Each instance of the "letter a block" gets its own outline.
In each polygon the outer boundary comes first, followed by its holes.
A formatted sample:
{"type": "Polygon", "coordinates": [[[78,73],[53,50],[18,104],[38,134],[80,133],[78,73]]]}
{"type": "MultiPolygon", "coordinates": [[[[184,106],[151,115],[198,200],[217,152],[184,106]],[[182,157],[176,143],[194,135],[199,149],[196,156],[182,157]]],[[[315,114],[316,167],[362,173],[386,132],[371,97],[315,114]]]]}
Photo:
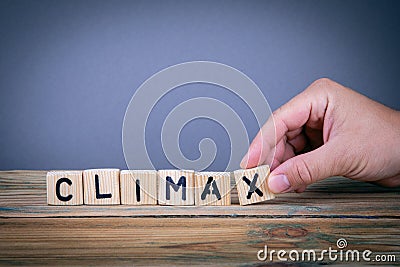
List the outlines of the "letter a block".
{"type": "Polygon", "coordinates": [[[92,169],[90,170],[86,170],[83,172],[84,190],[84,203],[88,205],[120,205],[120,192],[119,173],[119,169],[92,169]]]}
{"type": "Polygon", "coordinates": [[[121,197],[121,204],[126,205],[157,205],[157,183],[158,179],[157,171],[149,170],[122,170],[120,173],[121,197]]]}
{"type": "Polygon", "coordinates": [[[47,173],[46,182],[47,180],[47,203],[50,205],[83,205],[83,194],[82,175],[82,171],[53,171],[47,173]]]}
{"type": "Polygon", "coordinates": [[[239,199],[240,205],[246,205],[263,201],[275,198],[274,194],[268,190],[267,181],[270,171],[269,166],[265,165],[250,169],[234,171],[235,181],[236,181],[239,199]]]}
{"type": "Polygon", "coordinates": [[[230,186],[230,172],[196,172],[195,177],[195,204],[198,205],[216,205],[214,206],[231,205],[230,186]]]}
{"type": "Polygon", "coordinates": [[[194,205],[194,171],[186,170],[158,170],[159,178],[159,205],[194,205]]]}

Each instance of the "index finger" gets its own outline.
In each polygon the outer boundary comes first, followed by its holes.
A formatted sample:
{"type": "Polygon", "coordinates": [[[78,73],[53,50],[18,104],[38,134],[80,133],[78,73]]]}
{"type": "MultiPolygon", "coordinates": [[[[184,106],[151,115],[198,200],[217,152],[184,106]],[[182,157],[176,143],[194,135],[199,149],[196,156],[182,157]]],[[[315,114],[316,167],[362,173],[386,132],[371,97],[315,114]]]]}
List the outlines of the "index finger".
{"type": "Polygon", "coordinates": [[[290,101],[275,111],[260,130],[252,142],[247,153],[244,157],[241,163],[241,168],[251,168],[269,162],[273,162],[275,147],[286,135],[290,131],[292,131],[302,127],[306,124],[308,120],[317,120],[324,116],[328,100],[324,90],[313,90],[315,87],[320,87],[319,84],[314,82],[304,91],[290,100],[290,101]],[[274,139],[274,134],[276,135],[274,139]]]}

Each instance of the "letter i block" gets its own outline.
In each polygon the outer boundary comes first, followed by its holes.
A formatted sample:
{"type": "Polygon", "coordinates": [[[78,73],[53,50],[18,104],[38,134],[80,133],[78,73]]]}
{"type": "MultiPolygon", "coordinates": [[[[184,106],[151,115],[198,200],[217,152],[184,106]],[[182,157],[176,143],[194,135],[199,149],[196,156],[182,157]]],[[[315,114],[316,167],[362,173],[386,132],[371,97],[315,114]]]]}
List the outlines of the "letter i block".
{"type": "Polygon", "coordinates": [[[157,205],[157,182],[158,180],[157,171],[153,170],[122,170],[120,173],[121,197],[121,204],[126,205],[157,205]]]}
{"type": "Polygon", "coordinates": [[[47,203],[50,205],[83,205],[83,192],[82,175],[82,171],[53,171],[47,173],[46,179],[47,185],[47,203]]]}
{"type": "Polygon", "coordinates": [[[230,186],[230,172],[195,172],[195,205],[214,205],[216,206],[231,205],[230,186]]]}
{"type": "Polygon", "coordinates": [[[120,205],[120,196],[119,169],[92,169],[90,170],[86,170],[83,172],[84,192],[84,203],[88,205],[120,205]]]}
{"type": "Polygon", "coordinates": [[[240,170],[234,171],[235,181],[236,181],[239,199],[240,205],[246,205],[263,201],[275,198],[275,195],[271,192],[269,192],[267,181],[270,171],[269,165],[263,165],[252,169],[240,170]]]}
{"type": "Polygon", "coordinates": [[[194,205],[194,171],[188,170],[158,170],[159,178],[159,205],[194,205]]]}

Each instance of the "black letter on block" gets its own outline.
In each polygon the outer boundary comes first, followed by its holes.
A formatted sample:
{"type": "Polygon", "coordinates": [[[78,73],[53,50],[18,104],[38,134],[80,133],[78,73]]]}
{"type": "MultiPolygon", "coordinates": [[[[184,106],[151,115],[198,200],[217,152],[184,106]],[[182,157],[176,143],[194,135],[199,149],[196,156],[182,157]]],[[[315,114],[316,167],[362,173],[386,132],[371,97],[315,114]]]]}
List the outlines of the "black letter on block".
{"type": "Polygon", "coordinates": [[[98,191],[100,191],[99,184],[99,178],[97,174],[95,176],[95,181],[96,195],[96,199],[112,198],[112,194],[111,193],[107,194],[102,194],[98,191]]]}
{"type": "Polygon", "coordinates": [[[65,182],[66,183],[70,186],[72,185],[72,181],[69,179],[64,177],[57,180],[56,185],[56,195],[59,200],[62,201],[66,202],[72,199],[73,196],[71,194],[67,196],[62,196],[60,193],[60,188],[61,184],[65,182]]]}
{"type": "Polygon", "coordinates": [[[170,186],[171,188],[171,185],[175,192],[178,192],[180,186],[182,186],[182,200],[186,201],[186,178],[185,176],[181,176],[177,184],[176,185],[170,176],[167,176],[166,179],[166,199],[169,200],[170,200],[170,186]]]}
{"type": "Polygon", "coordinates": [[[263,195],[262,191],[258,188],[256,187],[256,183],[258,178],[258,174],[256,173],[254,176],[253,180],[250,183],[250,180],[245,176],[242,178],[244,182],[249,185],[249,190],[247,195],[247,199],[250,199],[252,194],[255,192],[261,197],[263,196],[263,195]]]}
{"type": "Polygon", "coordinates": [[[212,194],[216,195],[217,199],[220,200],[221,200],[221,196],[219,190],[213,177],[208,177],[208,179],[205,187],[201,195],[201,199],[204,200],[208,194],[211,194],[210,189],[211,184],[212,186],[212,194]]]}
{"type": "Polygon", "coordinates": [[[136,180],[136,201],[139,202],[141,201],[140,194],[140,180],[136,180]]]}

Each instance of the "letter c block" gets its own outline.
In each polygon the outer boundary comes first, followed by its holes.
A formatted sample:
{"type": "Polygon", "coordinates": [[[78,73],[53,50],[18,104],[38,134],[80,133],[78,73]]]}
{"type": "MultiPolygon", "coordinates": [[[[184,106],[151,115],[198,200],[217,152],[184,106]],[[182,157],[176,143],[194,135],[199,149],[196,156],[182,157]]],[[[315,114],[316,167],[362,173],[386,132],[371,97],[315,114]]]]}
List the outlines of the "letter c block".
{"type": "Polygon", "coordinates": [[[46,179],[47,185],[47,203],[50,205],[83,205],[83,192],[82,171],[52,171],[47,173],[46,179]]]}

